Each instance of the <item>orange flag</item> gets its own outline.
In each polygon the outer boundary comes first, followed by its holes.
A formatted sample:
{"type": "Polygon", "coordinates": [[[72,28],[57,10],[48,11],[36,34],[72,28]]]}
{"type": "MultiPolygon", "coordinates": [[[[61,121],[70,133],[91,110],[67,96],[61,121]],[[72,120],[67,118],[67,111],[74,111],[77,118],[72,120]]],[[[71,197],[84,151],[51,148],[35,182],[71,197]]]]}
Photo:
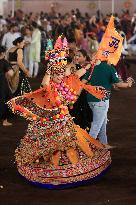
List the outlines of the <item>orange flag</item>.
{"type": "Polygon", "coordinates": [[[98,51],[95,56],[97,60],[106,61],[111,64],[116,65],[118,62],[121,55],[122,49],[123,38],[116,30],[114,24],[114,18],[112,15],[111,17],[106,30],[101,42],[99,46],[98,51]]]}

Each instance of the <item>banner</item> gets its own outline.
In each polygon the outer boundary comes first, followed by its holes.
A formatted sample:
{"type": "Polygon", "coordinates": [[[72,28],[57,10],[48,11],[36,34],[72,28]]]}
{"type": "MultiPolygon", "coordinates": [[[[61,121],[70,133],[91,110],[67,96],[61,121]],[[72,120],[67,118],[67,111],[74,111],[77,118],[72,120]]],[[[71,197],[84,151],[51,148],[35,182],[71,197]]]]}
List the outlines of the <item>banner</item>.
{"type": "Polygon", "coordinates": [[[116,30],[114,24],[114,18],[112,15],[111,17],[106,30],[101,42],[99,46],[98,51],[96,54],[96,58],[97,60],[106,61],[111,64],[116,65],[118,62],[121,55],[122,49],[123,38],[116,30]]]}
{"type": "Polygon", "coordinates": [[[15,3],[15,8],[17,9],[21,9],[22,5],[22,4],[21,0],[16,0],[15,3]]]}

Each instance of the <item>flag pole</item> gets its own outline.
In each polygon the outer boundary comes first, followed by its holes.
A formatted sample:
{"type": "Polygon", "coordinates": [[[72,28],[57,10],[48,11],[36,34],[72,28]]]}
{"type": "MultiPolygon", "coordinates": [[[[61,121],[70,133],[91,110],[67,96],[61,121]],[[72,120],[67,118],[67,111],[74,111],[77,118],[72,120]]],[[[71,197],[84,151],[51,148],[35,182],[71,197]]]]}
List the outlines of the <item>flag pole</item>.
{"type": "Polygon", "coordinates": [[[115,2],[116,1],[112,0],[112,16],[114,14],[115,6],[115,2]]]}
{"type": "Polygon", "coordinates": [[[11,16],[14,17],[15,7],[15,0],[12,0],[12,12],[11,16]]]}
{"type": "Polygon", "coordinates": [[[98,10],[101,11],[101,0],[98,0],[98,10]]]}

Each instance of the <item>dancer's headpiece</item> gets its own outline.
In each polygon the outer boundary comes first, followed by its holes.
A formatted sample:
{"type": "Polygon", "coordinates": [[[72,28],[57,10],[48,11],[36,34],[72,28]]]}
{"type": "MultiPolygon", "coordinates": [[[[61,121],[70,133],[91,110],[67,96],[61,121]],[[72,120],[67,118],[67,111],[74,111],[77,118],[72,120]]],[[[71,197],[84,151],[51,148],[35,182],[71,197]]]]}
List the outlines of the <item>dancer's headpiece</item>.
{"type": "Polygon", "coordinates": [[[68,51],[69,51],[68,47],[68,43],[66,38],[62,39],[62,38],[63,37],[59,36],[55,43],[54,48],[51,46],[51,41],[52,40],[48,41],[46,50],[45,55],[45,60],[48,60],[49,61],[48,68],[49,68],[53,71],[51,72],[54,73],[58,74],[64,72],[65,72],[65,67],[67,63],[68,51]]]}

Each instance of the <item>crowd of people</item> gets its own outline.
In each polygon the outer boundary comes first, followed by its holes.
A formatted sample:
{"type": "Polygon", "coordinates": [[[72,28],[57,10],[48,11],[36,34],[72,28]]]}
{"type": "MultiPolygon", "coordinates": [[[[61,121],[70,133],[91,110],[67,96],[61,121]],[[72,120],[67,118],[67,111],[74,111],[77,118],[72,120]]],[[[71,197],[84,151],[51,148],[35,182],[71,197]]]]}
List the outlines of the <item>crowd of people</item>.
{"type": "Polygon", "coordinates": [[[50,181],[47,175],[52,176],[53,183],[69,183],[76,182],[92,178],[94,174],[88,163],[92,163],[92,156],[97,162],[98,155],[100,162],[94,164],[99,167],[102,160],[106,163],[96,175],[101,173],[111,162],[108,150],[113,147],[109,145],[106,131],[107,121],[107,114],[109,107],[109,101],[111,89],[128,88],[132,87],[133,81],[124,63],[124,56],[135,54],[135,49],[136,13],[131,17],[128,11],[124,11],[121,17],[115,14],[115,22],[116,30],[120,33],[123,38],[123,44],[122,55],[119,62],[116,67],[111,65],[106,62],[96,61],[95,66],[92,71],[93,61],[111,15],[104,16],[98,11],[96,15],[91,17],[87,13],[83,16],[80,11],[77,9],[63,15],[55,12],[51,13],[29,14],[25,14],[21,11],[17,12],[14,18],[9,17],[5,19],[0,16],[0,40],[1,44],[0,49],[0,107],[1,111],[0,116],[4,127],[13,125],[7,121],[8,115],[7,101],[12,111],[17,113],[30,120],[27,133],[16,152],[16,159],[19,171],[24,176],[30,180],[42,183],[49,183],[50,181]],[[28,78],[36,78],[40,70],[40,64],[43,64],[45,70],[42,83],[38,82],[41,89],[31,93],[31,87],[28,78]],[[79,173],[73,166],[79,162],[82,172],[82,178],[78,177],[79,173]],[[59,172],[61,166],[65,169],[65,174],[69,180],[64,179],[64,173],[59,172]],[[41,175],[36,174],[37,167],[42,169],[41,175]],[[73,174],[69,173],[68,167],[71,167],[73,174]],[[87,176],[83,167],[87,169],[89,174],[87,176]],[[46,169],[47,176],[42,176],[46,169]],[[53,170],[48,174],[48,169],[53,170]],[[56,179],[56,174],[60,177],[56,179]],[[59,126],[61,128],[58,133],[59,126]],[[55,168],[56,173],[53,172],[55,168]]]}
{"type": "MultiPolygon", "coordinates": [[[[77,9],[63,15],[58,13],[54,10],[49,13],[40,12],[40,14],[36,14],[32,13],[26,14],[20,10],[16,11],[14,18],[9,15],[6,19],[0,16],[0,45],[5,48],[5,52],[6,58],[12,68],[14,72],[12,79],[7,77],[11,92],[15,96],[23,94],[23,92],[28,92],[31,90],[30,86],[26,77],[37,77],[39,70],[39,65],[43,64],[46,69],[45,52],[46,48],[47,50],[49,39],[52,45],[54,43],[60,34],[66,37],[69,43],[69,47],[70,55],[68,64],[73,70],[78,69],[86,64],[94,53],[97,51],[98,47],[106,28],[106,26],[109,20],[110,14],[105,16],[99,11],[97,12],[95,16],[91,16],[87,13],[83,15],[78,8],[77,9]]],[[[135,54],[135,45],[136,17],[136,12],[131,16],[128,11],[124,11],[120,17],[115,13],[115,23],[117,31],[120,32],[124,39],[122,54],[122,56],[119,62],[116,67],[118,73],[120,78],[124,81],[128,78],[130,74],[128,69],[124,62],[124,57],[127,55],[135,54]]],[[[89,107],[87,103],[83,106],[83,101],[82,107],[89,107]]],[[[80,118],[78,114],[75,114],[76,118],[80,118]]],[[[74,107],[79,106],[76,103],[74,107]]],[[[88,124],[88,129],[90,123],[84,123],[88,124]]],[[[82,127],[86,128],[86,125],[82,127]]],[[[81,110],[81,106],[79,109],[81,110]]],[[[73,111],[74,114],[74,108],[73,111]]]]}
{"type": "MultiPolygon", "coordinates": [[[[111,14],[104,15],[99,11],[97,11],[96,15],[92,16],[87,13],[81,14],[80,10],[76,9],[68,13],[62,14],[57,12],[53,10],[52,12],[48,13],[41,12],[36,14],[32,12],[28,14],[23,13],[21,10],[16,11],[14,18],[9,15],[6,19],[0,16],[0,36],[1,44],[8,49],[12,47],[12,43],[15,39],[21,35],[23,35],[25,39],[27,45],[31,46],[30,42],[32,41],[32,45],[36,40],[36,42],[41,41],[41,46],[43,50],[46,48],[47,40],[49,38],[54,42],[58,36],[63,34],[67,37],[68,41],[73,40],[76,42],[77,47],[85,49],[87,51],[93,52],[96,51],[101,40],[107,24],[111,15],[111,14]],[[40,30],[40,35],[39,33],[37,30],[40,30]]],[[[126,38],[129,43],[129,48],[135,46],[136,18],[136,13],[130,15],[128,10],[123,11],[122,15],[115,14],[115,23],[117,28],[121,33],[127,37],[124,39],[125,49],[126,49],[126,38]]],[[[41,48],[37,45],[37,50],[41,48]]]]}

